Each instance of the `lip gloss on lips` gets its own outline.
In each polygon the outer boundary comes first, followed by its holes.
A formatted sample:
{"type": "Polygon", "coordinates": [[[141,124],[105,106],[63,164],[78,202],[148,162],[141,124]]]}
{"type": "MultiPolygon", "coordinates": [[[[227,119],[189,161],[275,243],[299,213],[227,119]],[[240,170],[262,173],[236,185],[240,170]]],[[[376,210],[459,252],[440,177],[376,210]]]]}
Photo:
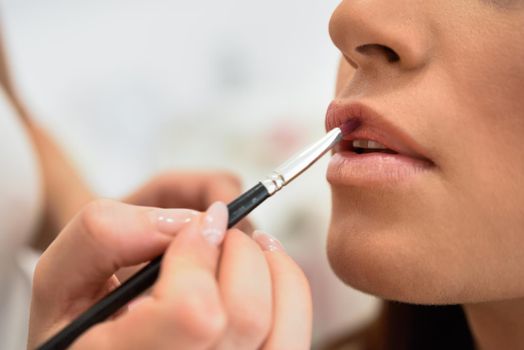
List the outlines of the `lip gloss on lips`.
{"type": "Polygon", "coordinates": [[[342,134],[345,135],[347,135],[354,131],[359,127],[360,127],[361,123],[357,118],[351,118],[341,125],[340,128],[342,130],[342,134]]]}

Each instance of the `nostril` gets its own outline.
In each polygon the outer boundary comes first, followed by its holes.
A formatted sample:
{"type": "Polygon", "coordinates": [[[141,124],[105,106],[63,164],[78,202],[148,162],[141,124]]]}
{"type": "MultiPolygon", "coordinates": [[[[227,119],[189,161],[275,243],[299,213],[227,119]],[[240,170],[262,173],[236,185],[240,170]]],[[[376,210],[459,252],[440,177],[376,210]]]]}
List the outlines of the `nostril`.
{"type": "Polygon", "coordinates": [[[388,62],[390,62],[392,63],[400,61],[400,58],[398,54],[393,50],[388,47],[385,47],[384,45],[383,49],[386,55],[388,62]]]}
{"type": "Polygon", "coordinates": [[[400,61],[400,57],[395,51],[388,47],[383,45],[377,44],[365,44],[367,45],[362,45],[356,48],[356,51],[362,54],[369,55],[375,54],[379,54],[384,55],[388,62],[393,63],[400,61]]]}

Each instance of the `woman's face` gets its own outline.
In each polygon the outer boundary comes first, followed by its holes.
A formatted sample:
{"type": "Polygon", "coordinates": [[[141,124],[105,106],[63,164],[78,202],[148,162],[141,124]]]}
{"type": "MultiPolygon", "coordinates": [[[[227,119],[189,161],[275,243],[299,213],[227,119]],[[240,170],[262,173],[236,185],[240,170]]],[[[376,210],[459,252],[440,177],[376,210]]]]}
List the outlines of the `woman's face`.
{"type": "Polygon", "coordinates": [[[337,96],[328,113],[327,125],[330,129],[350,118],[357,118],[362,126],[348,135],[329,164],[328,179],[332,187],[333,209],[328,244],[330,262],[339,277],[354,287],[385,298],[416,303],[466,303],[520,297],[524,296],[524,117],[524,1],[450,0],[344,0],[331,18],[330,33],[333,41],[343,55],[338,76],[337,96]],[[369,149],[379,146],[364,140],[377,141],[392,150],[369,149]],[[362,155],[359,148],[369,148],[362,155]]]}

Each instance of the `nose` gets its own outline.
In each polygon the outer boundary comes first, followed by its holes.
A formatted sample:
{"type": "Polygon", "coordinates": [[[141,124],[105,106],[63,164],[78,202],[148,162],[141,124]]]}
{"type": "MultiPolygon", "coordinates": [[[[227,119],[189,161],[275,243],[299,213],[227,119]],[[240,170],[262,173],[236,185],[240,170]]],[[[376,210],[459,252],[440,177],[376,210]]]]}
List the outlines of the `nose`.
{"type": "Polygon", "coordinates": [[[423,0],[344,0],[337,8],[331,18],[329,28],[332,40],[353,67],[364,70],[385,68],[403,70],[412,70],[422,67],[427,63],[431,49],[431,29],[428,22],[424,17],[423,0]]]}

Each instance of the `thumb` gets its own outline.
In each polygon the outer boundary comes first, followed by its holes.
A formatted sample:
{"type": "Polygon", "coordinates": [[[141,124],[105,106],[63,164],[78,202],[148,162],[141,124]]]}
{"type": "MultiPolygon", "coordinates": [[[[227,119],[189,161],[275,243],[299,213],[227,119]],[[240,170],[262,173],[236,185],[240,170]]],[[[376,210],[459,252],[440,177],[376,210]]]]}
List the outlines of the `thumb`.
{"type": "Polygon", "coordinates": [[[78,309],[69,305],[72,300],[78,300],[89,303],[106,288],[108,280],[119,268],[136,264],[150,260],[163,252],[169,244],[174,234],[186,223],[199,214],[195,211],[183,209],[159,209],[147,207],[139,207],[108,200],[99,200],[89,204],[68,224],[42,256],[37,265],[34,277],[34,293],[33,298],[44,299],[46,304],[50,302],[55,312],[62,312],[55,308],[60,305],[69,310],[78,309]]]}

